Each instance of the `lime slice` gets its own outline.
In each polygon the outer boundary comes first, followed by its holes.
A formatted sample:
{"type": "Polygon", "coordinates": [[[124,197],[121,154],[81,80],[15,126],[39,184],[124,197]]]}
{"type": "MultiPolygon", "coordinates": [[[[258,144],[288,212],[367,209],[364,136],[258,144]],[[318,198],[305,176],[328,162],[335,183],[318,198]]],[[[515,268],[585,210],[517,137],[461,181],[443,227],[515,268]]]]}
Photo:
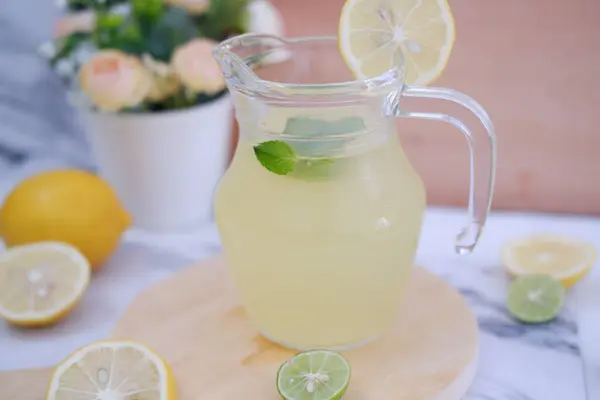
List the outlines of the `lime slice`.
{"type": "Polygon", "coordinates": [[[565,295],[565,289],[561,283],[550,275],[546,275],[533,274],[519,277],[512,283],[509,289],[508,300],[508,309],[513,316],[523,322],[530,323],[541,323],[549,321],[556,317],[560,310],[563,304],[565,295]]]}
{"type": "Polygon", "coordinates": [[[442,73],[449,59],[455,38],[455,27],[453,15],[447,0],[346,0],[340,16],[338,39],[340,51],[348,66],[357,78],[364,79],[380,75],[403,64],[406,72],[405,83],[415,85],[426,85],[432,82],[442,73]]]}
{"type": "Polygon", "coordinates": [[[283,364],[279,369],[277,375],[277,388],[282,398],[288,400],[336,400],[342,397],[348,386],[351,374],[351,368],[348,362],[338,353],[326,350],[313,350],[298,354],[283,364]]]}

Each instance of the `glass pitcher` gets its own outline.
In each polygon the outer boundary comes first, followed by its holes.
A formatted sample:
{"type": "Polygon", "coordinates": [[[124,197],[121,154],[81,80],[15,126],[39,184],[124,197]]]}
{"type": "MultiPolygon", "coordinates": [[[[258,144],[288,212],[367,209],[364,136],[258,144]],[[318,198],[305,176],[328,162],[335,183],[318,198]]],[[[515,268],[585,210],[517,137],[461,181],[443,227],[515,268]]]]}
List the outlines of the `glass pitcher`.
{"type": "Polygon", "coordinates": [[[468,221],[456,238],[457,253],[468,254],[478,242],[492,199],[495,162],[495,142],[493,126],[485,111],[468,96],[449,89],[404,86],[402,65],[379,76],[363,81],[353,80],[338,51],[336,38],[320,37],[285,39],[269,35],[247,34],[232,38],[220,44],[214,53],[233,97],[240,135],[236,153],[215,194],[215,215],[229,267],[248,315],[262,335],[279,344],[300,350],[310,348],[344,349],[366,343],[379,337],[397,317],[418,243],[426,199],[423,183],[404,153],[397,134],[397,117],[446,121],[464,133],[471,149],[471,184],[468,221]],[[416,97],[448,100],[464,106],[478,117],[481,123],[478,131],[468,129],[462,122],[449,115],[401,110],[402,97],[416,97]],[[485,141],[484,150],[474,158],[475,141],[485,141]]]}

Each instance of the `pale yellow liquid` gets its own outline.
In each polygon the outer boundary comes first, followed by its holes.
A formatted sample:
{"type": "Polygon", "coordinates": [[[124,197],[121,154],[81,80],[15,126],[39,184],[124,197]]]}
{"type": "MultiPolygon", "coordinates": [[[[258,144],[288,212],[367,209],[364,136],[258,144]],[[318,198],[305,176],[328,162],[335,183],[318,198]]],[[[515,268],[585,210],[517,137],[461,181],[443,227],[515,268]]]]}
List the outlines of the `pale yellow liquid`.
{"type": "Polygon", "coordinates": [[[282,344],[299,349],[322,347],[339,348],[354,346],[378,337],[396,319],[416,250],[425,204],[425,196],[421,180],[414,172],[403,152],[396,135],[390,125],[389,132],[378,132],[384,139],[373,146],[368,146],[346,157],[337,158],[323,177],[302,179],[290,176],[280,176],[268,171],[257,160],[252,148],[257,138],[242,138],[232,164],[221,183],[215,199],[216,216],[227,259],[243,302],[253,323],[265,336],[282,344]]]}

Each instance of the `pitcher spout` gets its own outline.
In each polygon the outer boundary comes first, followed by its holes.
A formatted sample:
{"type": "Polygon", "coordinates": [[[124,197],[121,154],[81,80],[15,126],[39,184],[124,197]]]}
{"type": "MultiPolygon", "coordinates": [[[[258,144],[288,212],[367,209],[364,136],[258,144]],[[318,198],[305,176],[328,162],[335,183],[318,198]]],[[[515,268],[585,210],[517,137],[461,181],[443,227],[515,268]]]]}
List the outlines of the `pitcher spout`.
{"type": "Polygon", "coordinates": [[[290,55],[286,48],[287,44],[285,40],[275,35],[249,33],[233,37],[219,44],[214,50],[213,55],[217,62],[230,89],[260,91],[262,84],[262,80],[255,72],[259,67],[284,61],[290,55]]]}

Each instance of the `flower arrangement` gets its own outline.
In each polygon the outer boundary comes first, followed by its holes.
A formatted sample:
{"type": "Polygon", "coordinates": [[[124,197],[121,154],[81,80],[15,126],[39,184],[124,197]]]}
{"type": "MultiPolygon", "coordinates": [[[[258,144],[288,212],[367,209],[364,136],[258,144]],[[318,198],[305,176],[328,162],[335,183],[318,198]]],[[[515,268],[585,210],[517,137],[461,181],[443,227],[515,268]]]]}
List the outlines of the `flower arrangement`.
{"type": "Polygon", "coordinates": [[[54,39],[40,47],[40,53],[47,58],[52,68],[67,86],[70,97],[77,105],[104,112],[158,112],[189,107],[214,100],[226,92],[225,82],[212,55],[215,44],[229,36],[249,32],[281,34],[281,17],[267,0],[63,0],[62,5],[67,12],[55,25],[54,39]]]}

